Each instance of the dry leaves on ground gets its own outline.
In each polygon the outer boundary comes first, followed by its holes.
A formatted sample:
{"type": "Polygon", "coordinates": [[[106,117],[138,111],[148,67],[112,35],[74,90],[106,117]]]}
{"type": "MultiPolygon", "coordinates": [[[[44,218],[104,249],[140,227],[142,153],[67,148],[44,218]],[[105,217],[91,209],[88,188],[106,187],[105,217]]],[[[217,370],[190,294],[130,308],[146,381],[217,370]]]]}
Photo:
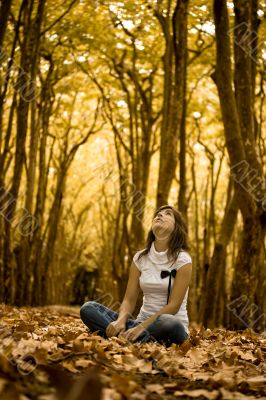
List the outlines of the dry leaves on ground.
{"type": "Polygon", "coordinates": [[[79,318],[76,309],[64,316],[60,307],[28,308],[18,308],[0,305],[0,399],[5,400],[118,400],[171,399],[246,400],[266,398],[266,385],[265,362],[266,341],[265,336],[253,334],[250,330],[236,332],[219,329],[212,330],[194,327],[190,329],[190,338],[180,346],[174,344],[168,348],[157,343],[133,344],[124,339],[116,337],[105,339],[94,333],[89,333],[79,318]]]}

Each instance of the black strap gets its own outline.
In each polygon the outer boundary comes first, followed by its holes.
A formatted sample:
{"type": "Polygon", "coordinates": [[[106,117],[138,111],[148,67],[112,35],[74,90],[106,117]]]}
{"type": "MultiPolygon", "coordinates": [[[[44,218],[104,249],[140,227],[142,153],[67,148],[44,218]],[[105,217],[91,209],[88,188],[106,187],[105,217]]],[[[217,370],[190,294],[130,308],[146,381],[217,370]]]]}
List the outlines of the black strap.
{"type": "Polygon", "coordinates": [[[162,270],[161,273],[161,278],[163,279],[167,277],[168,275],[169,277],[168,292],[167,301],[167,305],[168,303],[169,298],[170,294],[171,286],[171,281],[172,275],[174,279],[176,275],[176,270],[174,269],[170,272],[167,270],[162,270]]]}

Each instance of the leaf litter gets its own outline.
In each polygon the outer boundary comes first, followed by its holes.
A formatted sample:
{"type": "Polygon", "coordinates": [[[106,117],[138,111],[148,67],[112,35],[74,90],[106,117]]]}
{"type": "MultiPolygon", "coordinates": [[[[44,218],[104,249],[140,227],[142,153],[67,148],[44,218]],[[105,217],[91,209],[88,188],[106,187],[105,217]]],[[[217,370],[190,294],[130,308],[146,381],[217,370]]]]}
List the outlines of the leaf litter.
{"type": "Polygon", "coordinates": [[[115,337],[104,339],[95,332],[89,332],[79,318],[78,308],[73,307],[53,306],[30,308],[17,308],[0,304],[0,400],[122,400],[127,399],[134,400],[155,399],[241,400],[266,399],[266,371],[265,366],[266,340],[265,335],[257,335],[250,329],[239,332],[219,328],[211,330],[193,324],[190,328],[190,338],[180,345],[173,344],[168,347],[154,342],[143,344],[130,342],[123,338],[115,337]]]}

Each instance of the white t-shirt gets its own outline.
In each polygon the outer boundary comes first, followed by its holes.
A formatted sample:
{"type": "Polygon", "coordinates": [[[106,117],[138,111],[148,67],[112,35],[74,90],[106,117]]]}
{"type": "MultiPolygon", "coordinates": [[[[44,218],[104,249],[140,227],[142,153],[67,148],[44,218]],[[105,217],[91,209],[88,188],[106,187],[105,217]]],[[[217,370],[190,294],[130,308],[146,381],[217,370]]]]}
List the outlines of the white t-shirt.
{"type": "MultiPolygon", "coordinates": [[[[169,272],[174,269],[178,270],[184,265],[192,262],[189,254],[185,251],[181,251],[175,263],[169,261],[167,255],[167,250],[162,252],[157,252],[153,242],[150,250],[148,254],[143,256],[138,261],[138,257],[142,250],[136,253],[132,259],[141,273],[139,283],[140,281],[140,286],[143,292],[143,303],[136,320],[142,322],[158,311],[167,304],[167,300],[169,277],[161,279],[161,270],[169,270],[169,272]]],[[[187,333],[189,334],[188,324],[189,324],[187,312],[187,300],[189,288],[188,287],[179,311],[174,315],[178,317],[183,324],[187,333]]],[[[171,281],[171,288],[175,279],[174,279],[172,276],[171,281]]]]}

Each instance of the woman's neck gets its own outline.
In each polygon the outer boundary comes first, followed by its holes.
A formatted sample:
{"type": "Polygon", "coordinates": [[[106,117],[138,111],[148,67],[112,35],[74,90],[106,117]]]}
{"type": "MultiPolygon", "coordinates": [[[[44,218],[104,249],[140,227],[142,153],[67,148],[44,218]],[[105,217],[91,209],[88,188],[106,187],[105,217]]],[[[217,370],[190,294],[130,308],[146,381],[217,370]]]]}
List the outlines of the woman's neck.
{"type": "Polygon", "coordinates": [[[169,244],[168,240],[161,240],[155,239],[154,244],[155,250],[158,252],[162,252],[167,250],[169,246],[169,244]]]}

